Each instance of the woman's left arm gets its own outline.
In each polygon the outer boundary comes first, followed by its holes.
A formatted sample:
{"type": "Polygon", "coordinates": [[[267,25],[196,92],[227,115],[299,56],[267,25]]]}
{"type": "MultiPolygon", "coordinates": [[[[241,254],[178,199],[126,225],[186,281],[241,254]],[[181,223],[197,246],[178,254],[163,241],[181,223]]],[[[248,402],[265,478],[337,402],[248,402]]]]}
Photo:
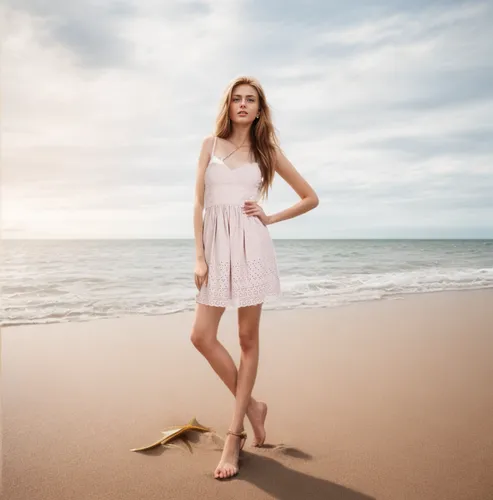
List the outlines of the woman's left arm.
{"type": "Polygon", "coordinates": [[[280,150],[277,151],[277,166],[276,171],[292,188],[297,193],[301,200],[292,206],[280,212],[267,216],[267,220],[266,224],[271,224],[296,217],[317,207],[319,203],[319,199],[313,188],[310,185],[301,175],[280,150]]]}

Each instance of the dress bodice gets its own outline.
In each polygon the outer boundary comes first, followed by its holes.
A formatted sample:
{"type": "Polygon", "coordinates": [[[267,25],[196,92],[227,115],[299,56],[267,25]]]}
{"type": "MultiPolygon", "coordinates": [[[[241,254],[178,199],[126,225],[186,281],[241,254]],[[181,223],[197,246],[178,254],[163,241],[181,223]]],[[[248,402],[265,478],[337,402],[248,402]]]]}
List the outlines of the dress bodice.
{"type": "Polygon", "coordinates": [[[247,200],[252,200],[259,201],[261,184],[262,180],[260,168],[256,162],[242,164],[236,167],[230,167],[224,163],[221,159],[213,154],[206,169],[205,178],[204,208],[206,209],[214,205],[242,205],[247,200]]]}

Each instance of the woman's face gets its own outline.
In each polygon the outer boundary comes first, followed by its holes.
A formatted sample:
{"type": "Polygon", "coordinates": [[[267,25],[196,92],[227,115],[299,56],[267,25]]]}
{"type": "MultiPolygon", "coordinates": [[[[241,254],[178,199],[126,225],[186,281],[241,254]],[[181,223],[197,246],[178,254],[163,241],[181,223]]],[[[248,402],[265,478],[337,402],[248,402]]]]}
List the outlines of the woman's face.
{"type": "Polygon", "coordinates": [[[229,111],[229,116],[232,121],[239,124],[252,124],[259,113],[259,97],[257,91],[253,86],[246,84],[240,84],[233,89],[229,111]]]}

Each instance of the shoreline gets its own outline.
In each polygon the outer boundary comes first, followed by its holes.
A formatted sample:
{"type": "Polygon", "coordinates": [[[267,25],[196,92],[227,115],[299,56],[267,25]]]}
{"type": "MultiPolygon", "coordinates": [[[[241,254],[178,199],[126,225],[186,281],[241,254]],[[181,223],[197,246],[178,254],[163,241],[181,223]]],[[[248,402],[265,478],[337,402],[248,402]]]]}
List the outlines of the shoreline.
{"type": "MultiPolygon", "coordinates": [[[[396,301],[405,300],[410,297],[443,294],[456,294],[489,292],[493,294],[493,287],[484,287],[480,288],[473,288],[453,290],[441,290],[400,293],[379,298],[358,300],[350,302],[333,305],[323,305],[283,308],[263,309],[263,314],[275,311],[291,311],[314,310],[331,310],[368,303],[378,303],[388,301],[396,301]]],[[[165,317],[183,314],[194,314],[194,308],[187,310],[182,310],[157,314],[152,314],[132,313],[119,316],[109,317],[98,317],[87,319],[77,319],[66,321],[50,321],[42,323],[28,323],[0,324],[0,329],[9,329],[21,327],[30,327],[46,325],[85,323],[106,320],[119,320],[137,317],[147,317],[156,318],[165,317]]],[[[231,307],[224,312],[229,313],[237,310],[231,307]]]]}

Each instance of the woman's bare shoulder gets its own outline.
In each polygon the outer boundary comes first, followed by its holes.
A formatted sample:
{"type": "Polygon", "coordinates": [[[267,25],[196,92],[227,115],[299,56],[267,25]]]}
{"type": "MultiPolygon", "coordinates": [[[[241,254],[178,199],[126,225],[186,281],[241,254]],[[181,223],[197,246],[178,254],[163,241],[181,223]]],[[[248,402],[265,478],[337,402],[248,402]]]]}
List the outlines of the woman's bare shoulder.
{"type": "Polygon", "coordinates": [[[202,140],[202,142],[199,157],[199,170],[204,170],[208,164],[211,158],[213,147],[214,139],[214,135],[206,135],[202,140]]]}
{"type": "Polygon", "coordinates": [[[210,154],[212,150],[214,140],[215,136],[212,134],[205,136],[202,140],[202,150],[209,153],[210,154]]]}

